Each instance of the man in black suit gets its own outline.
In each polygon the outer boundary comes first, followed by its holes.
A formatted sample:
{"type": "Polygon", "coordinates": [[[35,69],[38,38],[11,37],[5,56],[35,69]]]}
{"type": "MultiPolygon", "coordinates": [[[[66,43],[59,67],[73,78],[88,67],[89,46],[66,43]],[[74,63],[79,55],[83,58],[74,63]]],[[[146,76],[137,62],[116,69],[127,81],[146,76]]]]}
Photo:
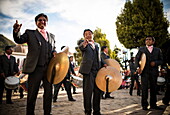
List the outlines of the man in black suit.
{"type": "Polygon", "coordinates": [[[18,24],[18,22],[17,20],[13,27],[13,34],[14,40],[15,42],[20,44],[27,43],[28,45],[28,52],[24,65],[23,69],[23,73],[29,74],[28,81],[28,89],[26,113],[28,115],[34,115],[34,113],[35,105],[39,89],[41,81],[43,81],[44,93],[43,99],[44,99],[43,103],[44,115],[50,115],[51,110],[52,98],[52,84],[48,82],[47,77],[47,68],[50,61],[52,57],[52,52],[55,48],[55,36],[47,31],[46,32],[46,27],[48,20],[48,16],[42,13],[40,14],[38,14],[35,18],[35,23],[37,27],[37,29],[35,30],[29,30],[27,29],[24,34],[20,35],[20,29],[22,25],[23,24],[18,24]]]}
{"type": "Polygon", "coordinates": [[[2,104],[2,100],[4,89],[4,88],[6,89],[6,103],[9,104],[13,104],[12,99],[11,101],[12,93],[12,89],[10,89],[6,88],[5,87],[4,82],[5,82],[5,78],[10,77],[8,76],[13,76],[17,73],[19,72],[18,66],[17,66],[15,57],[11,55],[12,53],[12,48],[11,46],[7,46],[5,47],[5,51],[4,55],[1,55],[0,58],[0,104],[2,104]]]}
{"type": "Polygon", "coordinates": [[[156,105],[157,99],[156,94],[157,78],[159,74],[158,70],[158,66],[162,64],[163,62],[163,57],[162,53],[160,49],[153,46],[153,45],[155,42],[155,38],[150,36],[146,38],[145,41],[146,46],[140,48],[136,56],[135,62],[137,65],[138,68],[139,66],[139,62],[143,53],[146,55],[146,63],[144,68],[142,72],[141,69],[139,69],[137,70],[140,75],[141,73],[141,77],[142,93],[142,101],[141,99],[143,110],[147,110],[149,105],[147,100],[148,98],[148,89],[150,89],[150,109],[161,109],[156,105]]]}
{"type": "MultiPolygon", "coordinates": [[[[101,56],[102,60],[109,59],[110,59],[110,56],[108,54],[108,47],[106,46],[102,46],[101,49],[101,56]]],[[[104,91],[102,97],[104,99],[109,98],[114,99],[114,97],[111,97],[110,94],[112,92],[106,92],[104,97],[104,91]]]]}
{"type": "Polygon", "coordinates": [[[137,72],[136,71],[135,58],[136,57],[131,57],[131,59],[129,63],[130,71],[130,73],[131,81],[129,94],[132,96],[133,94],[133,90],[135,81],[136,81],[137,87],[137,95],[140,96],[140,87],[139,76],[137,72]]]}
{"type": "MultiPolygon", "coordinates": [[[[70,64],[70,66],[72,73],[70,73],[76,76],[76,74],[74,70],[75,65],[73,61],[73,56],[70,56],[69,58],[70,64]]],[[[71,86],[73,89],[73,94],[78,94],[76,91],[76,86],[74,86],[73,82],[71,85],[71,86]]],[[[71,82],[73,81],[73,77],[71,77],[71,82]]]]}
{"type": "MultiPolygon", "coordinates": [[[[53,102],[56,102],[57,100],[59,90],[62,84],[64,84],[65,89],[67,93],[68,99],[70,101],[75,101],[77,100],[73,99],[71,91],[71,83],[70,79],[71,75],[71,71],[72,73],[73,71],[72,67],[69,60],[69,66],[67,74],[64,79],[64,80],[57,84],[54,84],[54,89],[53,102]]],[[[62,46],[61,49],[62,51],[65,46],[62,46]]]]}
{"type": "Polygon", "coordinates": [[[82,40],[77,44],[80,46],[78,46],[82,53],[82,60],[79,71],[83,76],[83,92],[84,104],[85,114],[87,115],[91,115],[92,109],[93,107],[93,115],[101,115],[100,110],[100,103],[101,91],[97,86],[95,82],[95,80],[98,70],[102,67],[102,63],[104,67],[106,64],[100,62],[102,62],[100,56],[100,47],[98,43],[94,42],[93,37],[93,32],[89,29],[85,29],[83,34],[84,38],[84,40],[82,40]],[[92,97],[93,95],[93,99],[92,101],[92,97]],[[92,103],[93,101],[93,105],[92,103]]]}

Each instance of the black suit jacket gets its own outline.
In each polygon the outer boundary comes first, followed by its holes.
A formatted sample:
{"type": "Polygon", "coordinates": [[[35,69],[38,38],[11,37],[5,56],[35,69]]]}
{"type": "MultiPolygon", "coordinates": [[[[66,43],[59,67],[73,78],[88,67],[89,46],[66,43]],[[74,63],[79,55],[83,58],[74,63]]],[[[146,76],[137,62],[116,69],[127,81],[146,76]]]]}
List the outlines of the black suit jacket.
{"type": "MultiPolygon", "coordinates": [[[[19,33],[15,33],[13,32],[14,41],[17,43],[21,44],[23,43],[27,43],[28,45],[28,52],[25,62],[23,69],[23,72],[28,73],[30,73],[34,71],[36,66],[37,66],[38,61],[41,49],[41,45],[42,45],[40,38],[41,36],[42,38],[42,36],[38,30],[26,30],[24,34],[22,35],[21,36],[19,31],[19,33]]],[[[49,33],[47,33],[48,39],[51,46],[50,48],[51,54],[53,50],[54,52],[55,46],[55,38],[54,40],[55,36],[53,34],[49,33]]]]}
{"type": "MultiPolygon", "coordinates": [[[[79,46],[80,51],[81,49],[82,55],[82,61],[80,67],[79,72],[83,74],[89,74],[91,70],[94,59],[93,52],[93,50],[90,44],[89,44],[84,48],[82,44],[83,40],[82,40],[79,46]]],[[[99,67],[100,69],[103,63],[102,59],[101,61],[100,52],[100,45],[99,44],[95,42],[94,45],[95,43],[95,50],[97,50],[98,60],[97,58],[99,67]]]]}
{"type": "Polygon", "coordinates": [[[147,74],[150,73],[155,75],[158,76],[158,66],[163,64],[163,56],[161,50],[159,48],[153,47],[153,49],[151,53],[149,52],[146,46],[145,47],[141,47],[138,52],[136,56],[135,63],[137,66],[135,67],[139,67],[139,62],[141,58],[142,53],[145,53],[146,55],[146,62],[145,66],[141,75],[143,74],[147,74]],[[153,60],[154,61],[156,65],[153,67],[150,66],[150,64],[153,60]]]}
{"type": "Polygon", "coordinates": [[[19,71],[18,68],[17,63],[16,65],[16,60],[14,56],[10,56],[10,59],[8,59],[8,57],[4,54],[5,55],[1,55],[0,58],[0,73],[4,73],[5,75],[5,77],[12,76],[19,71]]]}
{"type": "Polygon", "coordinates": [[[101,56],[102,60],[109,59],[111,57],[107,55],[103,52],[101,52],[101,56]]]}

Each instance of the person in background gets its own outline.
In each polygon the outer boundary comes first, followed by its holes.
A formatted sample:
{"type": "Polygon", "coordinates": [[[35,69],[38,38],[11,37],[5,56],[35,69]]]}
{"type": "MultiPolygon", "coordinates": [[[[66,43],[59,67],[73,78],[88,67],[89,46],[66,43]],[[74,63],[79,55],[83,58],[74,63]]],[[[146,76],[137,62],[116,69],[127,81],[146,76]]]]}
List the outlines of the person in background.
{"type": "Polygon", "coordinates": [[[7,46],[5,47],[5,51],[4,55],[1,55],[0,58],[0,104],[2,104],[2,100],[3,96],[4,88],[6,89],[6,103],[9,104],[13,104],[11,97],[12,97],[12,89],[5,88],[4,82],[5,84],[5,78],[9,77],[10,76],[15,76],[13,75],[18,74],[19,70],[16,62],[16,58],[15,57],[11,55],[13,51],[12,48],[12,46],[7,46]]]}
{"type": "Polygon", "coordinates": [[[82,53],[82,60],[79,71],[83,76],[83,89],[84,107],[84,111],[86,115],[91,115],[92,109],[93,107],[93,115],[101,115],[100,110],[100,104],[101,92],[102,92],[97,86],[95,80],[97,73],[102,66],[108,66],[101,60],[100,55],[100,46],[98,43],[94,42],[93,37],[93,32],[89,29],[85,29],[83,33],[84,39],[85,40],[81,40],[78,42],[78,46],[80,50],[82,53]]]}
{"type": "Polygon", "coordinates": [[[31,30],[27,29],[21,36],[20,31],[22,24],[19,24],[17,20],[13,27],[13,37],[15,42],[19,44],[27,43],[28,45],[28,52],[24,65],[22,73],[28,74],[28,87],[27,100],[26,115],[34,115],[35,106],[38,93],[41,81],[43,81],[44,94],[43,99],[43,103],[44,115],[50,115],[51,113],[52,99],[52,84],[48,82],[47,77],[47,71],[48,65],[52,57],[52,52],[55,48],[55,36],[51,33],[46,30],[47,23],[48,21],[48,16],[43,13],[39,13],[35,18],[35,23],[37,27],[35,30],[31,30]]]}
{"type": "MultiPolygon", "coordinates": [[[[102,60],[109,59],[110,59],[110,56],[108,54],[108,47],[106,46],[102,46],[101,49],[101,56],[102,60]]],[[[103,91],[102,99],[110,98],[113,99],[115,98],[110,96],[111,92],[108,92],[104,93],[103,91]],[[104,94],[105,94],[105,95],[104,96],[104,94]]]]}
{"type": "Polygon", "coordinates": [[[131,57],[131,59],[129,63],[130,69],[130,73],[131,81],[129,94],[132,96],[133,92],[134,84],[136,80],[137,87],[136,85],[137,91],[137,95],[140,96],[140,85],[138,73],[136,71],[135,61],[135,57],[131,57]]]}
{"type": "Polygon", "coordinates": [[[158,48],[153,46],[155,42],[155,38],[151,36],[147,36],[149,37],[146,37],[145,42],[146,46],[140,48],[136,56],[135,61],[136,66],[138,69],[137,70],[138,73],[141,74],[141,80],[142,90],[142,94],[141,103],[143,110],[148,110],[148,106],[149,104],[147,100],[148,98],[148,89],[150,89],[150,109],[163,109],[156,105],[157,99],[156,94],[157,78],[159,74],[158,67],[159,65],[163,64],[163,58],[162,51],[158,48]],[[138,67],[141,67],[139,66],[139,62],[141,59],[141,55],[144,53],[146,56],[146,61],[145,66],[143,70],[143,71],[139,68],[138,67]]]}
{"type": "MultiPolygon", "coordinates": [[[[71,56],[69,57],[70,63],[71,68],[70,66],[71,70],[72,73],[70,73],[76,76],[76,74],[74,70],[75,65],[73,61],[73,56],[71,56]]],[[[71,85],[73,88],[73,94],[78,94],[76,91],[76,86],[72,83],[71,85]]],[[[72,81],[71,79],[71,83],[73,80],[75,78],[71,77],[72,81]]]]}
{"type": "MultiPolygon", "coordinates": [[[[19,88],[20,98],[21,100],[24,96],[24,93],[23,95],[24,90],[21,86],[21,85],[17,88],[19,88]]],[[[20,67],[20,59],[18,57],[17,61],[17,65],[19,69],[19,74],[18,74],[19,76],[22,72],[21,68],[22,70],[22,67],[20,67]]]]}
{"type": "MultiPolygon", "coordinates": [[[[72,68],[71,69],[71,65],[69,62],[69,68],[67,74],[64,79],[64,80],[57,84],[54,84],[54,91],[53,98],[53,102],[56,102],[57,100],[59,90],[62,84],[64,85],[66,91],[68,96],[68,100],[71,101],[77,101],[74,99],[73,98],[71,91],[71,81],[70,80],[72,68]]],[[[61,49],[62,50],[66,47],[64,46],[62,46],[61,49]]]]}

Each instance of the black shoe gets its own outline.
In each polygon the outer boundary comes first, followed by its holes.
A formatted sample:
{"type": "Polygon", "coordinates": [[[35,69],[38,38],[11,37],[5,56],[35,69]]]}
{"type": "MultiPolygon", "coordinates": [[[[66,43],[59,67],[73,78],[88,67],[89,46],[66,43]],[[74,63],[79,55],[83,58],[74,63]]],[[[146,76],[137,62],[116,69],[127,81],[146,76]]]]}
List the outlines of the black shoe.
{"type": "Polygon", "coordinates": [[[20,99],[22,99],[24,96],[25,95],[20,95],[20,99]]]}
{"type": "Polygon", "coordinates": [[[130,96],[132,96],[132,93],[129,92],[130,96]]]}
{"type": "Polygon", "coordinates": [[[148,110],[149,109],[145,106],[144,105],[142,109],[144,110],[148,110]]]}
{"type": "Polygon", "coordinates": [[[72,98],[73,99],[69,99],[69,101],[76,101],[76,100],[72,98]]]}
{"type": "Polygon", "coordinates": [[[73,94],[79,94],[77,92],[73,92],[73,94]]]}
{"type": "Polygon", "coordinates": [[[157,106],[152,107],[151,105],[150,109],[161,110],[162,110],[164,109],[157,106]]]}
{"type": "Polygon", "coordinates": [[[103,115],[99,112],[95,112],[95,113],[92,114],[94,115],[103,115]]]}
{"type": "Polygon", "coordinates": [[[112,97],[109,95],[110,96],[105,96],[105,98],[115,99],[113,98],[115,97],[112,97]]]}
{"type": "Polygon", "coordinates": [[[15,104],[11,101],[7,101],[6,104],[15,104]]]}

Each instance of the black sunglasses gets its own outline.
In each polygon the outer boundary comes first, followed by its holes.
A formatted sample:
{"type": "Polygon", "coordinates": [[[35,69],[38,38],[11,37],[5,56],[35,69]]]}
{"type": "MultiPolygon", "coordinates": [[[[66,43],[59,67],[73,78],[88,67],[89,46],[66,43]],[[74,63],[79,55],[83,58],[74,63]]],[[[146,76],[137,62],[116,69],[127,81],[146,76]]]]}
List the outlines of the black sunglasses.
{"type": "Polygon", "coordinates": [[[42,21],[47,22],[47,20],[45,19],[38,19],[38,21],[42,21]]]}

